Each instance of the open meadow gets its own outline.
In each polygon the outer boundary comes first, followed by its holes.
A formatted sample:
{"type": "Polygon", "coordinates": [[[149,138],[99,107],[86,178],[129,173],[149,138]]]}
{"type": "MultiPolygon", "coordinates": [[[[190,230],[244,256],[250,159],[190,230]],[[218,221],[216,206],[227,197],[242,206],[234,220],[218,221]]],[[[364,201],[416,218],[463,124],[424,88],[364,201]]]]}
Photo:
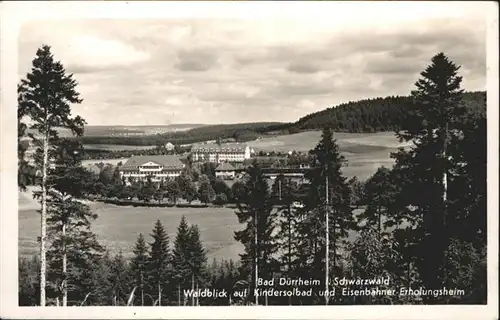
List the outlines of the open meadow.
{"type": "MultiPolygon", "coordinates": [[[[239,260],[239,254],[243,252],[243,245],[234,240],[234,232],[243,229],[244,225],[239,223],[234,209],[224,208],[172,208],[124,207],[101,203],[90,203],[91,210],[99,216],[92,227],[102,245],[115,254],[121,251],[125,256],[130,257],[138,235],[142,233],[146,238],[147,242],[150,242],[149,235],[157,218],[163,223],[167,230],[172,247],[177,230],[177,226],[184,215],[189,223],[198,225],[202,242],[207,253],[208,261],[226,259],[239,260]]],[[[39,206],[35,201],[29,198],[28,193],[19,193],[19,224],[18,247],[20,256],[30,256],[38,253],[37,238],[40,234],[40,216],[38,212],[39,206]]],[[[355,239],[356,234],[352,233],[348,236],[351,241],[355,239]]]]}
{"type": "MultiPolygon", "coordinates": [[[[123,207],[101,203],[91,203],[90,207],[94,213],[98,214],[98,218],[93,224],[93,230],[97,235],[100,242],[113,253],[117,253],[121,250],[125,256],[130,256],[139,233],[143,234],[148,242],[150,242],[149,235],[157,218],[161,221],[167,229],[172,246],[182,215],[186,216],[188,223],[199,225],[201,239],[206,249],[209,262],[215,257],[219,259],[238,259],[238,254],[243,251],[242,245],[234,241],[234,232],[243,228],[239,223],[234,209],[222,208],[154,208],[140,207],[123,207]]],[[[19,255],[24,256],[38,253],[37,238],[40,234],[40,214],[36,211],[39,207],[36,202],[29,198],[27,193],[20,193],[19,208],[19,255]]]]}

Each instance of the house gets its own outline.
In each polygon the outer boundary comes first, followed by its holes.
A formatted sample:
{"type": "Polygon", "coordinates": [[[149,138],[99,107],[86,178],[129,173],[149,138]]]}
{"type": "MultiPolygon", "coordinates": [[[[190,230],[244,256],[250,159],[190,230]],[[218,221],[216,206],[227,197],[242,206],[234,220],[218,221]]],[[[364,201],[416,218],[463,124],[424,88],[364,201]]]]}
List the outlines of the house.
{"type": "Polygon", "coordinates": [[[282,175],[287,179],[294,181],[300,184],[308,183],[308,179],[306,177],[306,173],[312,169],[308,168],[263,168],[262,171],[263,175],[266,179],[273,180],[277,178],[282,175]]]}
{"type": "Polygon", "coordinates": [[[191,150],[191,157],[194,162],[211,162],[216,163],[229,162],[234,163],[243,162],[251,157],[250,147],[244,144],[235,143],[231,144],[204,144],[194,145],[191,150]]]}
{"type": "Polygon", "coordinates": [[[231,164],[227,163],[221,163],[215,170],[215,172],[216,178],[227,179],[234,179],[236,174],[236,170],[231,164]]]}
{"type": "Polygon", "coordinates": [[[175,149],[174,143],[173,145],[171,142],[167,142],[165,145],[165,149],[168,151],[171,151],[175,149]]]}
{"type": "Polygon", "coordinates": [[[166,180],[169,178],[174,178],[180,175],[185,166],[181,161],[178,156],[172,155],[152,155],[148,156],[132,156],[119,170],[121,178],[123,176],[127,182],[131,178],[137,180],[146,180],[149,176],[153,182],[157,182],[166,180]]]}

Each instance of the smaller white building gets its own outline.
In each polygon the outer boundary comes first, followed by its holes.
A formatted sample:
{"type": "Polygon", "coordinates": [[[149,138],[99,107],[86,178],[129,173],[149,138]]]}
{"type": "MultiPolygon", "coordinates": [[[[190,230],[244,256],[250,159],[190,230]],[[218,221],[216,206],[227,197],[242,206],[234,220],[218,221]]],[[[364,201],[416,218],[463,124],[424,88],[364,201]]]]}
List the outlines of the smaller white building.
{"type": "Polygon", "coordinates": [[[236,170],[235,169],[231,164],[227,163],[221,163],[215,170],[215,172],[216,178],[227,179],[234,179],[236,174],[236,170]]]}
{"type": "Polygon", "coordinates": [[[175,149],[175,145],[170,142],[168,142],[165,144],[165,148],[167,151],[171,151],[175,149]]]}

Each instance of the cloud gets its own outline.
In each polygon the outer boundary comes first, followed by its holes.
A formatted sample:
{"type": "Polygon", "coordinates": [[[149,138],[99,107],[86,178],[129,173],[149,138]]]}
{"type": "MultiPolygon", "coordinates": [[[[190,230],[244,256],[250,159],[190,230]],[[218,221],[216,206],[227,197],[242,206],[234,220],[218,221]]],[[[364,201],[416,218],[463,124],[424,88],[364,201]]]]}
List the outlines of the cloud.
{"type": "Polygon", "coordinates": [[[177,56],[178,60],[177,64],[175,66],[178,70],[185,71],[206,71],[216,66],[217,62],[217,57],[209,51],[210,49],[193,49],[189,50],[180,50],[177,56]]]}
{"type": "Polygon", "coordinates": [[[315,73],[319,71],[319,69],[314,65],[310,63],[302,62],[292,62],[288,67],[287,69],[291,72],[302,73],[308,74],[309,73],[315,73]]]}
{"type": "Polygon", "coordinates": [[[19,69],[21,77],[28,71],[36,49],[43,43],[51,44],[56,58],[62,61],[68,71],[73,72],[84,100],[82,105],[73,109],[91,124],[159,124],[173,122],[220,123],[258,121],[294,121],[307,114],[348,101],[380,96],[409,94],[421,71],[428,65],[433,55],[442,51],[461,67],[460,73],[464,78],[464,88],[468,90],[483,90],[486,83],[486,43],[485,20],[478,14],[464,10],[462,15],[453,16],[449,10],[431,17],[417,17],[404,12],[405,17],[374,17],[367,15],[320,19],[303,17],[295,19],[262,18],[258,20],[239,19],[75,20],[41,22],[24,25],[19,38],[19,69]]]}

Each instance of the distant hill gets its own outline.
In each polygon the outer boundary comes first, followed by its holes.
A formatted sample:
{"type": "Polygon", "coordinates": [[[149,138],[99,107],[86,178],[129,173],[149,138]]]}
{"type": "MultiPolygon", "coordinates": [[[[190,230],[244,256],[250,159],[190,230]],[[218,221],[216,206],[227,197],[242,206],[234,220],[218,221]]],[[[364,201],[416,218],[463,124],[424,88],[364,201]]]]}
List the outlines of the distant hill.
{"type": "MultiPolygon", "coordinates": [[[[411,97],[407,96],[391,96],[383,98],[368,99],[346,103],[304,116],[295,123],[281,126],[280,130],[287,130],[291,133],[306,130],[318,130],[325,127],[329,127],[338,132],[354,132],[352,133],[367,132],[392,131],[397,129],[403,118],[406,110],[411,107],[413,101],[411,97]]],[[[482,113],[486,111],[486,92],[482,91],[464,93],[463,101],[469,108],[469,112],[480,112],[482,113]]]]}
{"type": "MultiPolygon", "coordinates": [[[[150,146],[164,145],[167,141],[177,145],[182,144],[190,144],[198,142],[220,139],[226,139],[231,138],[237,141],[247,141],[256,139],[259,135],[265,133],[268,129],[284,124],[277,122],[260,122],[256,123],[223,124],[219,125],[205,125],[197,127],[193,127],[187,130],[173,130],[149,133],[143,130],[143,134],[126,135],[116,136],[104,135],[86,136],[78,138],[82,144],[105,144],[150,146]]],[[[137,127],[139,131],[141,127],[137,127]]]]}

